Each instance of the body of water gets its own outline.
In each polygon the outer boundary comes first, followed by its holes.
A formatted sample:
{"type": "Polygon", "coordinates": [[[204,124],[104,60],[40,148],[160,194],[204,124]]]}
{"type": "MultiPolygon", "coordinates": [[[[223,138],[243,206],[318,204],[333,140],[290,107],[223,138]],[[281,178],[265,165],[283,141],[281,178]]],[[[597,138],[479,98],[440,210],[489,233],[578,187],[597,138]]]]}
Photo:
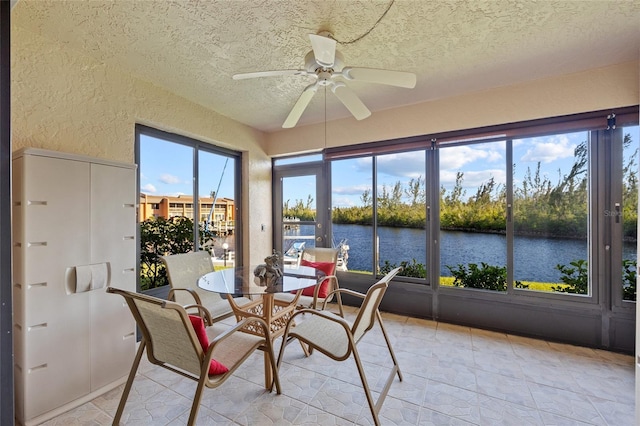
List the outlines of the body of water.
{"type": "MultiPolygon", "coordinates": [[[[558,264],[568,265],[572,261],[580,259],[588,260],[587,240],[557,239],[517,236],[514,240],[514,279],[526,281],[559,282],[561,273],[554,267],[558,264]]],[[[441,231],[438,238],[441,252],[440,271],[442,276],[451,276],[447,265],[454,267],[460,264],[479,263],[483,262],[496,266],[506,266],[506,235],[452,231],[441,231]]],[[[414,259],[419,263],[426,264],[426,231],[417,229],[378,227],[379,241],[378,245],[381,266],[386,259],[393,264],[414,259]]],[[[345,239],[350,247],[348,265],[349,270],[371,270],[374,245],[372,237],[372,228],[368,226],[333,224],[334,241],[345,239]]],[[[636,243],[624,243],[623,258],[636,259],[636,243]]]]}

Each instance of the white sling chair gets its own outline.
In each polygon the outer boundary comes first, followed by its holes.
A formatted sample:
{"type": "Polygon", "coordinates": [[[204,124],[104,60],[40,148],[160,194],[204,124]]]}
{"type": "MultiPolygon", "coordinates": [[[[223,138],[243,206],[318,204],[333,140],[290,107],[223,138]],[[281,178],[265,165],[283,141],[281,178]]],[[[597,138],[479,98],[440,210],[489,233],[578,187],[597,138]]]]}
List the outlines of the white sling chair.
{"type": "MultiPolygon", "coordinates": [[[[351,323],[335,313],[326,310],[304,309],[296,312],[289,320],[282,341],[288,343],[294,339],[298,339],[303,344],[307,344],[310,350],[316,350],[337,361],[343,361],[348,359],[352,354],[356,364],[373,418],[375,424],[380,425],[378,414],[396,374],[401,382],[402,376],[397,361],[378,309],[390,281],[402,269],[399,267],[391,271],[375,284],[364,294],[342,288],[335,291],[364,299],[357,313],[356,319],[351,323]],[[376,318],[380,326],[394,365],[377,402],[374,402],[357,349],[357,344],[366,333],[374,326],[376,318]]],[[[278,360],[279,367],[287,344],[283,343],[280,349],[278,360]]]]}

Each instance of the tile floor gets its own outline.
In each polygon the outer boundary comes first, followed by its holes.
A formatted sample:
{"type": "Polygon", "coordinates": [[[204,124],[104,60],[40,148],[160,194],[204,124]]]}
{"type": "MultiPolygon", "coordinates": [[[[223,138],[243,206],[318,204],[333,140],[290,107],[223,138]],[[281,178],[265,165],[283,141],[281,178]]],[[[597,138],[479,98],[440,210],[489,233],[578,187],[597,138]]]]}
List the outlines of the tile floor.
{"type": "MultiPolygon", "coordinates": [[[[634,372],[633,357],[604,351],[554,343],[453,325],[383,313],[385,324],[394,346],[404,378],[402,382],[395,380],[381,409],[382,425],[593,425],[634,426],[634,372]]],[[[263,369],[262,352],[257,352],[222,388],[205,390],[198,416],[198,425],[368,425],[373,423],[352,358],[337,364],[318,352],[305,359],[298,343],[287,346],[280,374],[284,394],[267,393],[263,387],[263,369]]],[[[196,383],[147,363],[143,364],[136,379],[123,416],[123,425],[185,425],[196,383]]],[[[123,386],[43,424],[48,425],[111,425],[123,386]]],[[[360,342],[359,348],[372,389],[380,391],[392,364],[381,334],[377,326],[360,342]]]]}

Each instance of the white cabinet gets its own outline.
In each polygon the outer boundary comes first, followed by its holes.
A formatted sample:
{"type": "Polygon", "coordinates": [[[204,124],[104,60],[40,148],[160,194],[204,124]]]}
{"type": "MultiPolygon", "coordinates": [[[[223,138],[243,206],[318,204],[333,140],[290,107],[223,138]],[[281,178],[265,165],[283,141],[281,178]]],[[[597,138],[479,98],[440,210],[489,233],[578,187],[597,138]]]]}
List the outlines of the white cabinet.
{"type": "Polygon", "coordinates": [[[122,299],[106,293],[106,285],[132,290],[136,288],[136,165],[112,162],[75,155],[36,149],[24,149],[13,154],[13,257],[14,344],[16,415],[19,422],[27,425],[36,424],[88,400],[122,383],[125,379],[133,359],[135,350],[135,324],[122,299]]]}

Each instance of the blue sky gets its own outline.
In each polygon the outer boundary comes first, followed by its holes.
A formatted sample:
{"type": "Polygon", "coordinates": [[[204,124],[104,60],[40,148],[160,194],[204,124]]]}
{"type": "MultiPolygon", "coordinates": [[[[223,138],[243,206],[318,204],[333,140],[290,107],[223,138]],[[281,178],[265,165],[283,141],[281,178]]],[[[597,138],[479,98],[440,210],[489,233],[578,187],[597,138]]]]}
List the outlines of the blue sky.
{"type": "MultiPolygon", "coordinates": [[[[158,139],[141,136],[141,191],[149,194],[162,195],[192,194],[192,150],[187,147],[158,139]]],[[[479,186],[493,177],[498,184],[506,184],[505,142],[492,142],[482,144],[445,148],[440,149],[440,184],[449,190],[453,188],[457,171],[464,171],[464,187],[467,197],[473,195],[479,186]]],[[[527,168],[534,173],[539,161],[542,175],[556,185],[561,175],[568,173],[574,161],[574,148],[587,139],[587,132],[565,134],[516,140],[513,144],[513,158],[515,165],[515,185],[520,186],[527,168]]],[[[371,189],[371,158],[335,161],[332,167],[332,203],[334,207],[345,207],[361,205],[361,196],[366,189],[371,189]]],[[[390,187],[399,180],[405,188],[411,178],[424,177],[424,154],[413,152],[381,156],[378,160],[379,185],[390,187]]],[[[219,196],[233,198],[233,161],[229,160],[224,171],[226,157],[207,153],[201,158],[200,175],[201,186],[198,192],[202,196],[207,196],[220,185],[219,196]]],[[[287,179],[284,189],[284,199],[294,203],[297,199],[306,202],[308,195],[314,193],[314,180],[306,177],[287,179]]],[[[631,133],[636,145],[639,139],[638,126],[624,130],[631,133]]]]}
{"type": "MultiPolygon", "coordinates": [[[[174,196],[184,194],[193,195],[193,149],[179,144],[168,142],[163,140],[141,135],[141,143],[140,180],[141,192],[153,195],[167,195],[174,196]]],[[[200,186],[198,192],[200,196],[208,196],[219,187],[218,197],[234,198],[234,163],[230,158],[225,167],[226,157],[202,151],[199,166],[200,174],[199,178],[200,186]]]]}
{"type": "MultiPolygon", "coordinates": [[[[448,190],[453,188],[458,170],[464,172],[463,186],[467,197],[474,195],[478,187],[492,177],[500,184],[506,184],[506,145],[503,141],[445,148],[440,149],[440,184],[448,190]]],[[[514,140],[513,145],[513,160],[515,164],[514,185],[520,187],[528,167],[533,175],[540,161],[541,177],[547,177],[555,186],[558,182],[561,176],[568,173],[574,161],[574,150],[579,144],[587,139],[587,131],[565,134],[514,140]]],[[[332,199],[333,207],[345,207],[362,205],[360,197],[365,189],[371,189],[371,158],[344,160],[334,163],[332,170],[332,199]]],[[[424,155],[417,152],[410,153],[392,154],[379,157],[378,164],[378,185],[390,187],[399,180],[406,189],[409,180],[424,176],[424,155]]],[[[624,133],[631,133],[636,147],[638,146],[638,126],[626,129],[624,133]]]]}

